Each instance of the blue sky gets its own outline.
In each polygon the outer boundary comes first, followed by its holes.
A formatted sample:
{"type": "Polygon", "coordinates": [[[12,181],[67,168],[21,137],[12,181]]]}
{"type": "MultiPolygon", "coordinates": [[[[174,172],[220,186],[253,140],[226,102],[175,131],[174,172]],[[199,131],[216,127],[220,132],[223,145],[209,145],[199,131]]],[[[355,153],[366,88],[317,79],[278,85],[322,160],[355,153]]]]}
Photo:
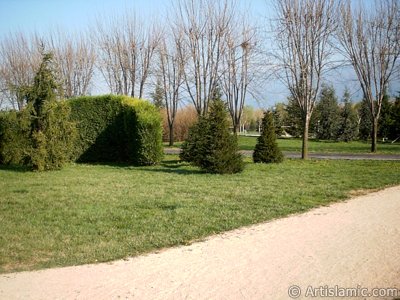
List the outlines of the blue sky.
{"type": "MultiPolygon", "coordinates": [[[[0,0],[0,37],[10,32],[19,31],[29,32],[34,31],[45,33],[56,26],[58,26],[64,29],[77,30],[85,28],[93,22],[98,15],[111,14],[121,14],[126,10],[134,10],[141,16],[150,18],[158,14],[162,16],[166,14],[170,0],[67,0],[0,0]]],[[[257,13],[266,9],[261,10],[265,5],[264,0],[242,0],[238,2],[245,7],[250,7],[252,14],[261,15],[257,13]]]]}
{"type": "Polygon", "coordinates": [[[127,9],[134,9],[142,15],[149,16],[159,10],[165,5],[166,1],[160,0],[108,0],[106,1],[96,0],[8,0],[0,0],[0,35],[4,35],[11,31],[25,31],[23,32],[37,31],[41,33],[45,33],[56,26],[66,29],[73,30],[80,30],[85,28],[93,22],[97,15],[102,15],[108,13],[122,13],[127,9]]]}
{"type": "MultiPolygon", "coordinates": [[[[37,32],[41,35],[45,35],[52,30],[58,27],[73,32],[84,30],[94,23],[97,17],[101,15],[116,14],[122,14],[127,10],[134,10],[138,15],[147,19],[151,19],[157,16],[165,16],[172,0],[52,0],[0,0],[0,39],[11,32],[21,31],[27,33],[37,32]]],[[[252,19],[266,23],[266,18],[273,14],[272,0],[237,0],[241,9],[248,9],[252,19]]],[[[330,83],[334,85],[340,98],[343,93],[344,87],[347,86],[354,95],[354,98],[358,100],[361,96],[359,86],[351,70],[346,72],[342,71],[331,75],[332,79],[330,83]]],[[[261,89],[265,90],[265,102],[261,106],[271,106],[277,101],[285,101],[287,93],[287,89],[283,86],[274,82],[269,82],[261,89]]],[[[392,94],[396,93],[399,85],[395,82],[395,87],[389,89],[392,94]]],[[[373,0],[364,0],[363,4],[370,4],[373,0]]],[[[252,100],[251,104],[256,104],[252,100]]]]}

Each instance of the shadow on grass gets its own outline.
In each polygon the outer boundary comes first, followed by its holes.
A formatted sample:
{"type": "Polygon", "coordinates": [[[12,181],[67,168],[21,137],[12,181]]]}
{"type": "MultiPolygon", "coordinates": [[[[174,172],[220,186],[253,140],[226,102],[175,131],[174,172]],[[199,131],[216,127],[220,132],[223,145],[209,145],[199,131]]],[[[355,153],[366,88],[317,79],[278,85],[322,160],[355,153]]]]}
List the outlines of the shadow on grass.
{"type": "Polygon", "coordinates": [[[24,173],[28,172],[32,172],[32,169],[26,166],[16,165],[0,165],[0,170],[4,171],[17,172],[24,173]]]}
{"type": "Polygon", "coordinates": [[[108,162],[86,163],[77,163],[79,164],[97,166],[105,166],[109,167],[114,168],[137,170],[148,172],[167,173],[171,174],[188,175],[201,174],[205,174],[205,172],[197,169],[187,169],[191,164],[174,159],[170,160],[164,160],[157,165],[149,166],[135,166],[131,164],[126,163],[108,162]]]}

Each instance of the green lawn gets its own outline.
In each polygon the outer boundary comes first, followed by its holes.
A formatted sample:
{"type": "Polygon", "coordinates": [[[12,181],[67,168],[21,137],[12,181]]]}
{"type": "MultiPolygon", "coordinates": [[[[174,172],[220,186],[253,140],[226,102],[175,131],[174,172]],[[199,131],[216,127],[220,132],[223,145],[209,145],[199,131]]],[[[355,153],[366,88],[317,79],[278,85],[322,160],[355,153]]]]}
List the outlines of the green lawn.
{"type": "Polygon", "coordinates": [[[143,167],[73,164],[60,171],[35,173],[13,168],[0,167],[0,272],[6,272],[107,261],[123,258],[170,246],[189,243],[215,233],[304,211],[314,207],[347,198],[352,190],[376,189],[400,183],[400,162],[373,161],[287,160],[281,165],[258,165],[248,162],[244,173],[233,175],[214,175],[201,173],[198,169],[176,160],[177,156],[167,156],[161,166],[143,167]]]}
{"type": "MultiPolygon", "coordinates": [[[[370,143],[359,141],[348,142],[350,143],[343,142],[323,141],[309,140],[309,151],[317,153],[370,153],[370,143]]],[[[282,151],[295,152],[301,152],[302,143],[301,139],[278,139],[278,144],[282,151]]],[[[400,143],[378,143],[378,154],[400,154],[400,143]]],[[[253,150],[257,140],[257,137],[253,137],[239,136],[239,146],[241,150],[253,150]]]]}

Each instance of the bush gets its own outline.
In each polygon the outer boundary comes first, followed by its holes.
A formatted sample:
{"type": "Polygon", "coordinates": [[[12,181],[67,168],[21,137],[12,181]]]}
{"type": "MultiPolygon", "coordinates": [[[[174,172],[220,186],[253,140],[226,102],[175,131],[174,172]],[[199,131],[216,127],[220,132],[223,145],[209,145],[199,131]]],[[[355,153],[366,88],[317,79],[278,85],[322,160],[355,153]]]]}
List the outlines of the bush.
{"type": "Polygon", "coordinates": [[[237,137],[230,133],[226,110],[224,104],[221,100],[215,100],[211,103],[209,116],[200,118],[198,122],[190,131],[188,140],[183,144],[181,156],[182,159],[188,161],[206,171],[212,173],[217,173],[221,174],[230,173],[237,173],[242,171],[244,167],[242,156],[238,152],[237,137]]]}
{"type": "Polygon", "coordinates": [[[275,130],[272,113],[266,112],[263,117],[262,122],[261,135],[258,137],[254,152],[253,153],[253,161],[256,163],[277,163],[282,162],[283,158],[283,154],[278,147],[276,140],[275,130]]]}
{"type": "Polygon", "coordinates": [[[32,134],[32,142],[33,146],[31,150],[30,158],[31,162],[30,163],[34,169],[39,171],[60,169],[66,163],[72,160],[72,151],[77,135],[75,123],[70,121],[70,107],[63,102],[45,102],[42,108],[41,124],[42,128],[40,131],[34,131],[32,134]]]}
{"type": "Polygon", "coordinates": [[[75,98],[68,101],[72,110],[71,119],[77,122],[78,132],[78,139],[73,150],[75,159],[80,162],[129,162],[138,165],[149,165],[158,163],[162,158],[163,153],[162,144],[162,136],[161,117],[158,111],[153,105],[146,101],[138,100],[125,96],[121,96],[105,95],[106,96],[88,96],[75,98]]]}
{"type": "Polygon", "coordinates": [[[75,124],[71,122],[69,117],[70,109],[65,103],[59,102],[47,101],[42,104],[40,120],[42,130],[32,130],[33,124],[38,118],[34,113],[33,104],[29,104],[25,109],[20,112],[13,111],[5,114],[1,117],[1,131],[0,150],[2,158],[4,164],[8,164],[25,165],[39,171],[59,169],[67,162],[71,160],[71,152],[76,136],[76,131],[75,124]]]}
{"type": "MultiPolygon", "coordinates": [[[[178,110],[175,118],[174,125],[174,141],[183,141],[187,139],[189,135],[189,129],[195,124],[198,119],[196,110],[191,106],[187,106],[178,110]]],[[[167,114],[164,108],[161,110],[163,121],[163,141],[168,143],[169,139],[169,128],[167,118],[167,114]]]]}
{"type": "Polygon", "coordinates": [[[32,141],[30,137],[31,129],[30,107],[20,112],[13,111],[5,112],[0,115],[0,159],[2,164],[26,165],[30,162],[29,156],[32,145],[32,141]]]}
{"type": "Polygon", "coordinates": [[[151,165],[159,163],[163,156],[162,133],[161,116],[158,110],[154,105],[147,101],[126,99],[124,102],[125,106],[124,113],[124,129],[127,137],[128,153],[128,157],[129,161],[137,165],[151,165]]]}
{"type": "Polygon", "coordinates": [[[206,144],[205,133],[209,130],[208,127],[209,124],[207,118],[203,117],[199,117],[198,121],[192,125],[189,129],[188,136],[184,142],[181,147],[180,158],[181,160],[194,164],[192,165],[200,166],[203,158],[204,149],[206,144]]]}

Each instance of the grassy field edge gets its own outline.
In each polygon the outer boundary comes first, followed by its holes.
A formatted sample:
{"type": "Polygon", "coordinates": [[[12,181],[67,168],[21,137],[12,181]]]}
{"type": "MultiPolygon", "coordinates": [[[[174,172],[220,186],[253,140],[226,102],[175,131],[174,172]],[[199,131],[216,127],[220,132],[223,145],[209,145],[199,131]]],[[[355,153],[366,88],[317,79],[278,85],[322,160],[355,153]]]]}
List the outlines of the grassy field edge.
{"type": "Polygon", "coordinates": [[[144,254],[175,246],[186,245],[223,232],[305,212],[315,208],[350,199],[357,194],[379,190],[400,184],[400,163],[384,161],[330,161],[314,160],[306,161],[286,159],[282,165],[257,165],[247,160],[244,173],[226,176],[206,174],[178,160],[176,156],[166,156],[161,166],[143,167],[133,167],[122,165],[95,165],[71,164],[61,171],[44,173],[25,172],[20,169],[0,168],[0,187],[2,191],[0,202],[0,272],[4,273],[111,261],[144,254]]]}

